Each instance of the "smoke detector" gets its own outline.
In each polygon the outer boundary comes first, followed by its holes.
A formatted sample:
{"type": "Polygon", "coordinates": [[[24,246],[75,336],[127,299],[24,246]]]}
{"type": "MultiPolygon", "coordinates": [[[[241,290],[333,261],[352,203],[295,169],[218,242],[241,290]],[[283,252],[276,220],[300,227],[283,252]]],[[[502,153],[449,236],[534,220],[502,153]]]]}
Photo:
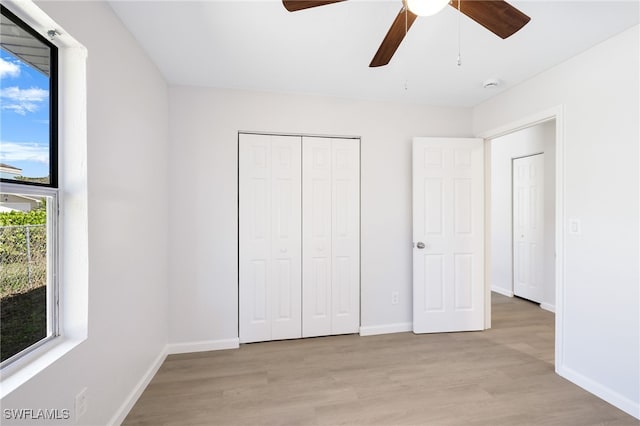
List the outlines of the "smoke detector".
{"type": "Polygon", "coordinates": [[[491,79],[488,79],[483,82],[483,86],[485,89],[489,89],[497,87],[500,85],[500,81],[499,80],[494,78],[489,78],[491,79]]]}

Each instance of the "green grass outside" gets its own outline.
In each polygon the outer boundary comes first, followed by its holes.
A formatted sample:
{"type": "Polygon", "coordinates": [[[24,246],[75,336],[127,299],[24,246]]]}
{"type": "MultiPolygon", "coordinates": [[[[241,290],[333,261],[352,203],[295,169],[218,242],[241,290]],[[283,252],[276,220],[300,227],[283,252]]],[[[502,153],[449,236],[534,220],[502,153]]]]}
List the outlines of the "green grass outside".
{"type": "Polygon", "coordinates": [[[41,286],[26,292],[0,298],[0,359],[3,361],[39,341],[47,336],[46,309],[46,286],[41,286]]]}
{"type": "Polygon", "coordinates": [[[47,297],[46,286],[47,278],[46,235],[44,226],[30,228],[30,238],[28,256],[27,253],[26,234],[23,227],[15,226],[13,227],[0,227],[0,360],[3,361],[39,341],[47,336],[47,297]]]}

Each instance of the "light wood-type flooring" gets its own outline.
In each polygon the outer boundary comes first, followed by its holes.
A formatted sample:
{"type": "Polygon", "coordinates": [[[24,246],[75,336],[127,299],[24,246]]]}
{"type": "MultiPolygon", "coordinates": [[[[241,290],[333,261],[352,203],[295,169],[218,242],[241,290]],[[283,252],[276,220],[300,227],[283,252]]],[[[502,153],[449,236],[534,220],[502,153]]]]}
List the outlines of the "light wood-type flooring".
{"type": "Polygon", "coordinates": [[[418,335],[403,333],[364,337],[349,335],[241,345],[240,349],[169,356],[125,420],[124,425],[499,425],[640,425],[637,420],[560,377],[554,373],[554,315],[527,301],[493,294],[493,329],[481,332],[418,335]]]}

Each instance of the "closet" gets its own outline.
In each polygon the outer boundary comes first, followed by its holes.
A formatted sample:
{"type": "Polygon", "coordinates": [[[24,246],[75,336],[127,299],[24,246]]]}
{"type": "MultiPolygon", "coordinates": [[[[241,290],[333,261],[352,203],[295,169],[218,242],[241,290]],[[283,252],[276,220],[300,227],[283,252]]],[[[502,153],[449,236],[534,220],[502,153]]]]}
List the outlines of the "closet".
{"type": "Polygon", "coordinates": [[[360,311],[360,262],[359,257],[360,235],[360,194],[359,139],[239,133],[239,164],[239,336],[242,343],[358,332],[360,311]]]}

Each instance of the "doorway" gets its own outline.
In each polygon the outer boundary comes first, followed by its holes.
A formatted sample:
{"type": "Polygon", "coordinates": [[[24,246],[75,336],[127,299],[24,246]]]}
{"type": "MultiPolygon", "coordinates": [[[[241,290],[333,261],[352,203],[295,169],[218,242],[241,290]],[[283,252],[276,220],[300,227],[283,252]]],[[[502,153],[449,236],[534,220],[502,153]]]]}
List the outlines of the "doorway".
{"type": "Polygon", "coordinates": [[[515,295],[537,303],[544,309],[555,312],[555,141],[556,124],[555,120],[549,120],[490,140],[491,172],[491,233],[487,237],[491,239],[491,290],[510,297],[515,295]]]}
{"type": "MultiPolygon", "coordinates": [[[[491,292],[497,288],[492,284],[502,282],[505,295],[513,296],[513,287],[503,283],[512,283],[512,260],[506,263],[508,267],[506,274],[502,270],[502,275],[492,267],[494,258],[504,255],[504,244],[502,255],[499,247],[494,248],[493,230],[497,222],[506,215],[510,225],[507,231],[506,257],[512,259],[513,247],[511,228],[511,204],[507,204],[506,210],[494,211],[492,203],[494,195],[492,183],[497,179],[492,159],[493,149],[498,146],[492,141],[507,136],[523,135],[519,132],[534,129],[539,125],[552,126],[551,131],[554,143],[553,150],[547,149],[554,156],[545,155],[545,166],[554,172],[551,196],[553,203],[545,207],[545,215],[549,215],[554,231],[551,237],[552,249],[545,250],[546,257],[552,260],[552,267],[545,269],[545,279],[551,277],[555,285],[547,296],[551,302],[541,304],[542,308],[555,312],[554,364],[556,372],[563,363],[563,315],[564,227],[564,130],[563,106],[558,106],[477,135],[485,139],[485,173],[485,230],[486,234],[485,245],[485,328],[491,328],[491,292]]],[[[512,157],[507,163],[507,180],[511,183],[511,165],[512,157]]],[[[543,148],[537,152],[544,152],[543,148]]]]}

